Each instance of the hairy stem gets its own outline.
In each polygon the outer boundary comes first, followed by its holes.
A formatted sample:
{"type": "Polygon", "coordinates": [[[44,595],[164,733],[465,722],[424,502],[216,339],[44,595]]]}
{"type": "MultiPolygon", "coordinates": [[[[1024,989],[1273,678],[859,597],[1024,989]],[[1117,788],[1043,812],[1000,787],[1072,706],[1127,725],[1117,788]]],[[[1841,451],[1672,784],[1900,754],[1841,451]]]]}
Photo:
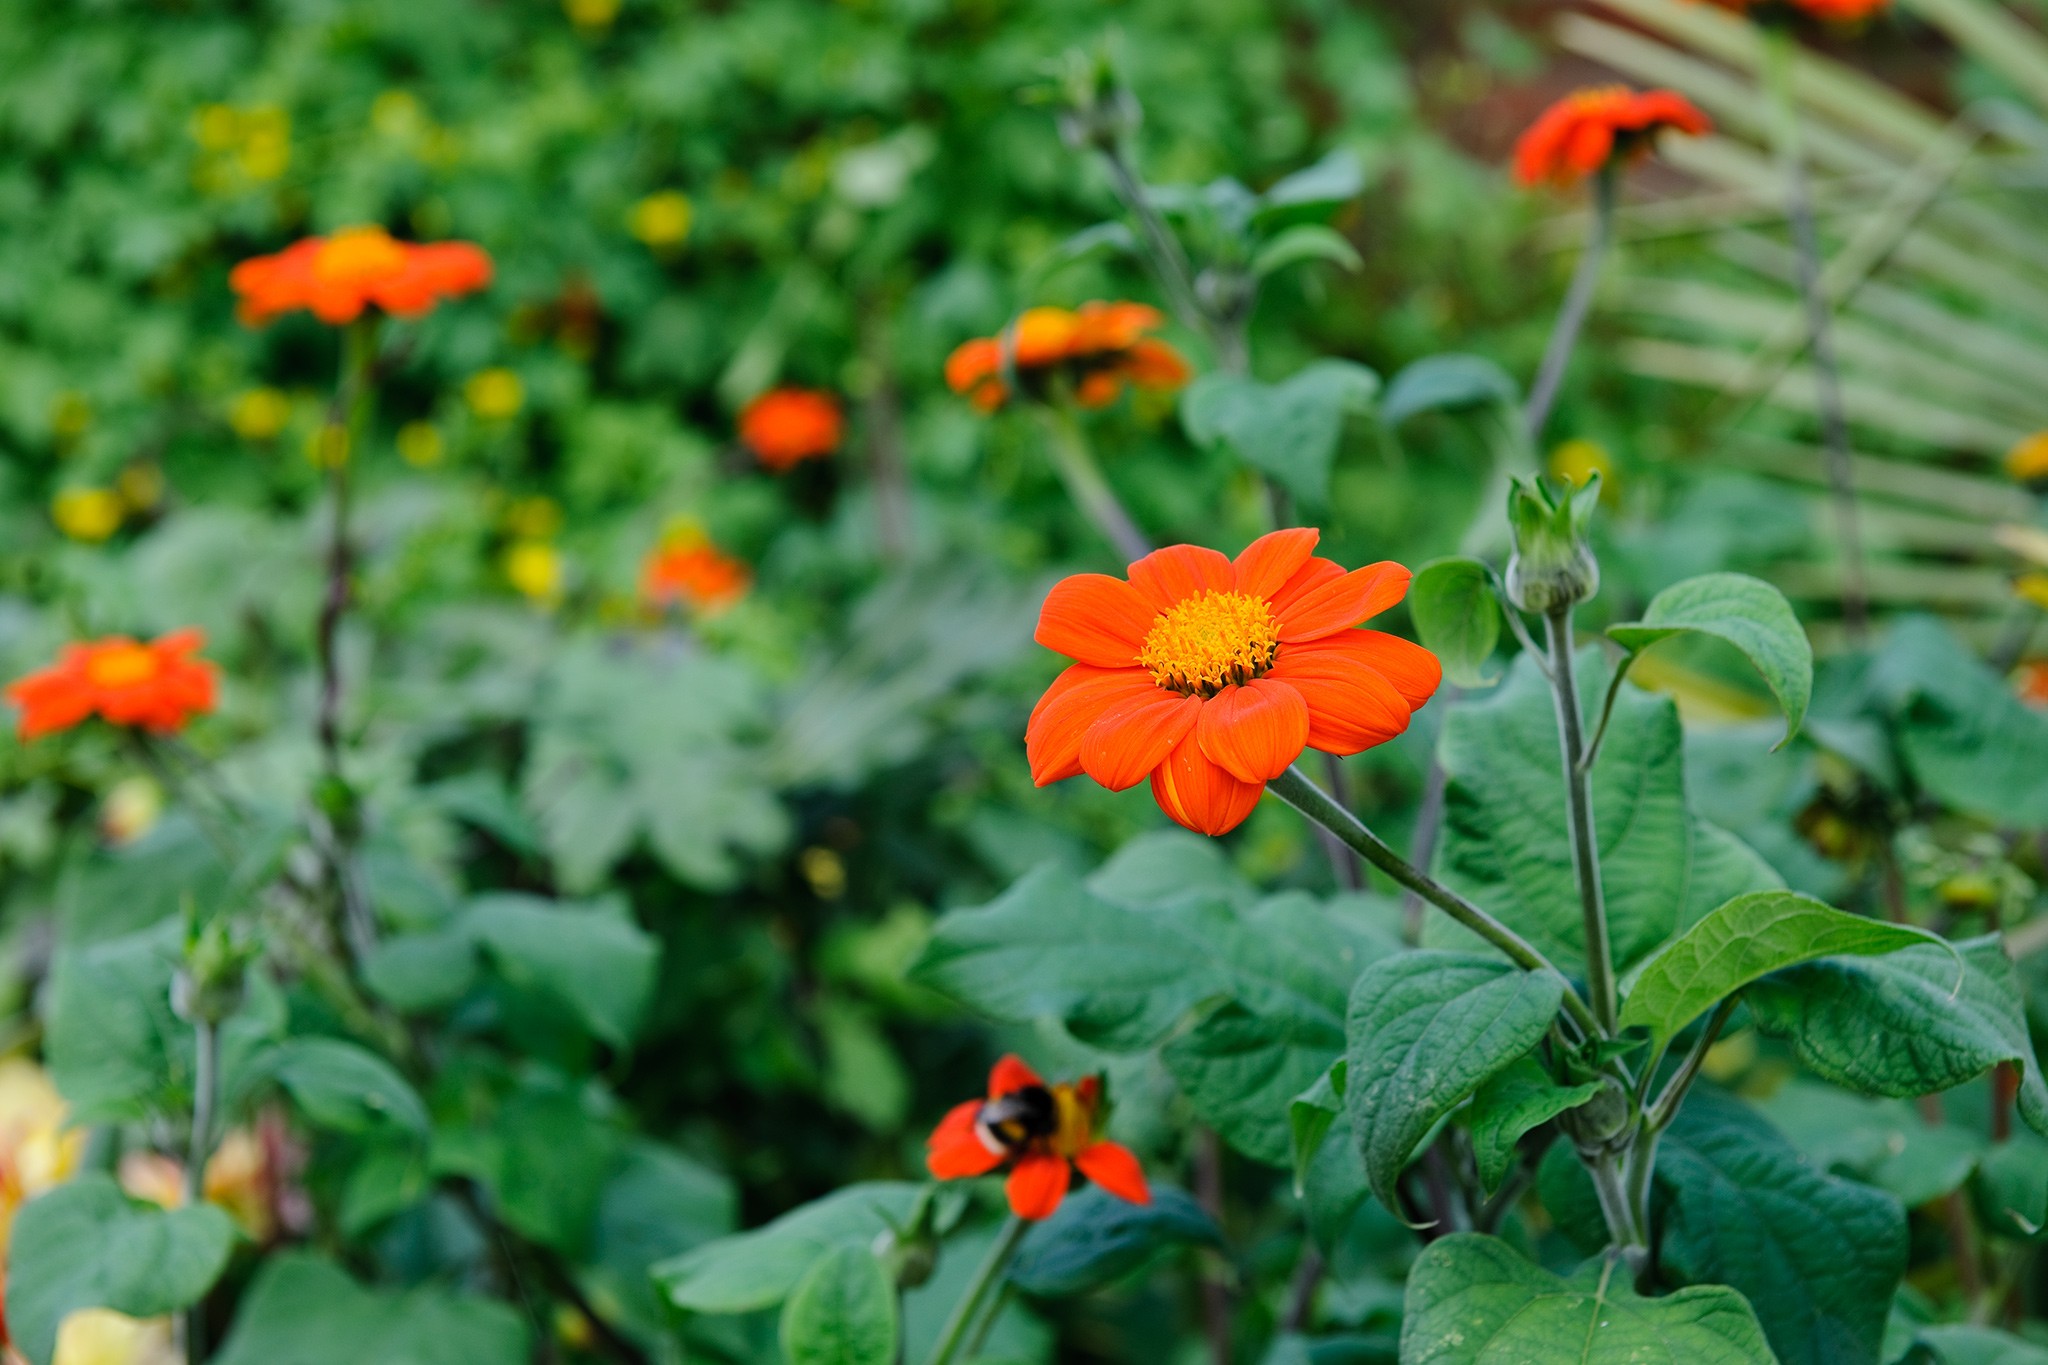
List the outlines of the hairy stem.
{"type": "Polygon", "coordinates": [[[1598,172],[1594,182],[1594,206],[1589,225],[1588,238],[1549,339],[1525,409],[1525,430],[1532,446],[1540,442],[1578,340],[1591,309],[1603,265],[1610,247],[1619,173],[1612,164],[1598,172]]]}
{"type": "Polygon", "coordinates": [[[1183,325],[1203,333],[1217,343],[1219,366],[1229,372],[1242,372],[1242,341],[1233,356],[1225,356],[1218,329],[1201,305],[1185,253],[1146,194],[1123,148],[1109,145],[1102,154],[1118,198],[1137,223],[1145,259],[1159,281],[1172,309],[1183,325]]]}
{"type": "Polygon", "coordinates": [[[1152,552],[1151,544],[1127,512],[1102,473],[1083,432],[1071,412],[1057,405],[1039,406],[1049,437],[1049,450],[1055,467],[1071,498],[1104,537],[1126,560],[1135,561],[1152,552]]]}
{"type": "Polygon", "coordinates": [[[1590,1156],[1586,1161],[1614,1247],[1640,1286],[1649,1270],[1650,1250],[1648,1231],[1634,1187],[1628,1156],[1624,1151],[1603,1150],[1590,1156]]]}
{"type": "Polygon", "coordinates": [[[944,1326],[928,1365],[949,1365],[964,1343],[969,1328],[988,1293],[1003,1280],[1007,1267],[1028,1227],[1027,1223],[1013,1214],[1007,1220],[944,1326]]]}
{"type": "Polygon", "coordinates": [[[1545,617],[1553,689],[1562,747],[1570,841],[1581,901],[1589,995],[1604,1036],[1615,1033],[1618,1008],[1588,773],[1585,766],[1582,721],[1575,674],[1571,609],[1567,607],[1545,617]]]}
{"type": "MultiPolygon", "coordinates": [[[[1270,790],[1316,823],[1332,831],[1365,860],[1402,886],[1445,911],[1451,918],[1480,936],[1519,966],[1529,971],[1546,971],[1564,977],[1542,953],[1499,920],[1413,866],[1326,793],[1296,765],[1268,784],[1270,790]]],[[[1566,979],[1564,1009],[1589,1036],[1605,1036],[1591,1011],[1566,979]]]]}
{"type": "MultiPolygon", "coordinates": [[[[194,1021],[195,1059],[192,1120],[183,1175],[184,1206],[195,1208],[204,1200],[205,1172],[212,1150],[212,1140],[219,1089],[219,1028],[210,1018],[200,1017],[194,1021]]],[[[197,1365],[204,1359],[203,1302],[192,1304],[178,1315],[176,1329],[186,1365],[197,1365]]]]}
{"type": "MultiPolygon", "coordinates": [[[[1702,1030],[1682,1064],[1667,1083],[1645,1117],[1644,1126],[1653,1137],[1667,1127],[1675,1117],[1686,1093],[1696,1078],[1706,1057],[1736,1007],[1737,999],[1732,996],[1723,1000],[1702,1030]]],[[[1653,1064],[1648,1071],[1656,1070],[1653,1064]]]]}

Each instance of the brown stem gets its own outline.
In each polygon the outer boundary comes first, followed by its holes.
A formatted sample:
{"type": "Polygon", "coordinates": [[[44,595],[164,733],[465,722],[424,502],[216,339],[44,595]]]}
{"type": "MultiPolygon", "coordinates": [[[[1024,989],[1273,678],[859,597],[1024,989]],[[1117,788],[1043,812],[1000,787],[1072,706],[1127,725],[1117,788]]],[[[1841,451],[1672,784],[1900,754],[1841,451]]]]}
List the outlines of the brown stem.
{"type": "MultiPolygon", "coordinates": [[[[1194,1152],[1194,1182],[1197,1201],[1220,1229],[1225,1211],[1222,1143],[1214,1131],[1205,1127],[1197,1131],[1194,1152]]],[[[1204,1275],[1201,1290],[1205,1330],[1214,1365],[1230,1365],[1232,1354],[1231,1329],[1231,1291],[1220,1275],[1204,1275]]]]}
{"type": "Polygon", "coordinates": [[[1281,1322],[1282,1332],[1298,1334],[1305,1332],[1308,1328],[1316,1294],[1327,1268],[1326,1259],[1312,1241],[1305,1239],[1302,1253],[1289,1286],[1286,1309],[1281,1322]]]}
{"type": "MultiPolygon", "coordinates": [[[[1334,878],[1340,890],[1357,891],[1364,885],[1363,861],[1332,831],[1318,824],[1312,827],[1330,862],[1334,878]]],[[[1347,775],[1338,756],[1326,754],[1324,758],[1324,775],[1328,790],[1333,800],[1349,810],[1352,798],[1347,775]]]]}
{"type": "Polygon", "coordinates": [[[870,299],[864,311],[861,348],[872,373],[872,385],[864,404],[866,438],[875,506],[877,539],[882,558],[892,561],[901,560],[909,549],[910,499],[904,456],[900,395],[890,361],[889,311],[880,299],[870,299]]]}

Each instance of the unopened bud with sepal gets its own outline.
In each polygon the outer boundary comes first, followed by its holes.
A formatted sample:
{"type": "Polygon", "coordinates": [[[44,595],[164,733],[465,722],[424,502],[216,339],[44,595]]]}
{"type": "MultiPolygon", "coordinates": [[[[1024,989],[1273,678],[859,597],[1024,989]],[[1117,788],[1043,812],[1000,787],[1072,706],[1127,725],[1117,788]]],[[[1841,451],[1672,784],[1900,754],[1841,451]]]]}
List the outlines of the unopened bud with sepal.
{"type": "Polygon", "coordinates": [[[1600,482],[1597,473],[1577,490],[1543,478],[1515,480],[1509,494],[1509,520],[1513,544],[1506,575],[1508,597],[1519,609],[1537,615],[1551,615],[1594,597],[1600,584],[1599,567],[1586,536],[1599,496],[1600,482]]]}
{"type": "Polygon", "coordinates": [[[182,962],[172,981],[171,1003],[177,1016],[188,1023],[218,1025],[239,1010],[244,998],[246,971],[255,953],[254,945],[238,932],[227,915],[216,914],[202,924],[188,907],[186,938],[182,962]]]}

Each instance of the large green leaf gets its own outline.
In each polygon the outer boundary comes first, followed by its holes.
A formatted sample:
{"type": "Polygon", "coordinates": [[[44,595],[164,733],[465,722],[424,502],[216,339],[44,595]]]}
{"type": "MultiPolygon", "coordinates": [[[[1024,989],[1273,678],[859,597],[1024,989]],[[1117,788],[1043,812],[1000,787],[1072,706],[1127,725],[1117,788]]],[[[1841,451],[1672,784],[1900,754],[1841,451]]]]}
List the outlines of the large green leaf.
{"type": "Polygon", "coordinates": [[[1415,574],[1407,600],[1419,639],[1442,663],[1446,680],[1462,688],[1490,687],[1498,680],[1498,674],[1487,669],[1497,647],[1502,627],[1501,607],[1487,566],[1474,558],[1453,557],[1428,563],[1415,574]]]}
{"type": "Polygon", "coordinates": [[[532,896],[497,893],[472,900],[462,924],[510,980],[538,987],[570,1007],[592,1035],[618,1048],[630,1044],[652,996],[660,944],[635,923],[623,902],[611,901],[576,907],[532,896]]]}
{"type": "Polygon", "coordinates": [[[387,1062],[358,1045],[337,1039],[300,1037],[281,1044],[263,1060],[262,1068],[290,1093],[306,1116],[318,1125],[341,1132],[362,1133],[379,1124],[392,1123],[424,1136],[429,1122],[425,1106],[411,1085],[387,1062]]]}
{"type": "Polygon", "coordinates": [[[156,1317],[198,1302],[223,1271],[237,1233],[228,1214],[209,1204],[171,1211],[129,1198],[108,1176],[88,1173],[29,1202],[15,1219],[8,1251],[6,1282],[7,1325],[15,1343],[33,1365],[51,1365],[59,1328],[66,1315],[85,1308],[107,1308],[134,1317],[156,1317]]]}
{"type": "Polygon", "coordinates": [[[1446,353],[1423,358],[1405,367],[1390,383],[1380,406],[1381,421],[1392,428],[1425,412],[1455,410],[1489,404],[1511,407],[1520,402],[1520,388],[1497,363],[1480,356],[1458,353],[1446,353]]]}
{"type": "Polygon", "coordinates": [[[601,1194],[589,1258],[578,1276],[597,1300],[618,1305],[625,1318],[647,1334],[661,1335],[668,1319],[658,1299],[650,1268],[734,1231],[739,1195],[731,1180],[678,1151],[644,1140],[631,1143],[608,1178],[601,1194]]]}
{"type": "Polygon", "coordinates": [[[1892,1297],[1907,1262],[1905,1213],[1892,1195],[1818,1171],[1763,1119],[1731,1097],[1696,1087],[1658,1149],[1657,1178],[1662,1194],[1660,1262],[1685,1284],[1728,1284],[1748,1298],[1782,1365],[1841,1365],[1876,1361],[1892,1297]]]}
{"type": "Polygon", "coordinates": [[[1960,1085],[2003,1061],[2016,1064],[2023,1072],[2017,1107],[2032,1127],[2048,1136],[2048,1094],[2032,1044],[2014,967],[1997,936],[1988,936],[1954,946],[1919,945],[1876,959],[1831,958],[1784,971],[1754,985],[1745,997],[1761,1030],[1789,1040],[1802,1061],[1817,1074],[1861,1093],[1892,1097],[1920,1096],[1960,1085]]]}
{"type": "Polygon", "coordinates": [[[1513,1164],[1516,1145],[1526,1133],[1591,1099],[1601,1089],[1597,1081],[1564,1087],[1555,1082],[1538,1061],[1524,1056],[1480,1085],[1463,1120],[1469,1128],[1478,1172],[1484,1189],[1490,1194],[1500,1186],[1513,1164]]]}
{"type": "Polygon", "coordinates": [[[1784,595],[1774,586],[1747,575],[1722,572],[1687,579],[1656,594],[1639,621],[1610,627],[1607,634],[1633,653],[1676,634],[1691,632],[1720,638],[1743,652],[1769,685],[1787,719],[1786,739],[1799,731],[1812,694],[1813,664],[1811,645],[1784,595]]]}
{"type": "Polygon", "coordinates": [[[1988,1146],[1986,1138],[1958,1123],[1929,1124],[1914,1106],[1901,1099],[1874,1099],[1852,1094],[1832,1086],[1795,1077],[1759,1105],[1764,1115],[1819,1167],[1849,1175],[1890,1192],[1910,1209],[1962,1187],[1988,1146]]]}
{"type": "Polygon", "coordinates": [[[1321,507],[1328,502],[1330,473],[1347,415],[1367,410],[1379,387],[1378,377],[1370,370],[1349,360],[1318,359],[1285,381],[1271,385],[1239,375],[1210,374],[1194,382],[1182,397],[1182,418],[1190,438],[1203,447],[1225,442],[1250,466],[1269,476],[1306,505],[1321,507]]]}
{"type": "Polygon", "coordinates": [[[1125,1275],[1164,1249],[1193,1245],[1222,1246],[1222,1234],[1212,1218],[1184,1191],[1154,1184],[1151,1204],[1133,1205],[1092,1186],[1067,1199],[1053,1217],[1029,1230],[1009,1270],[1009,1279],[1022,1292],[1043,1298],[1062,1298],[1090,1291],[1125,1275]]]}
{"type": "Polygon", "coordinates": [[[530,1345],[524,1319],[508,1305],[428,1286],[399,1293],[367,1289],[326,1259],[301,1251],[285,1251],[267,1261],[244,1296],[233,1328],[212,1365],[360,1365],[368,1360],[398,1365],[465,1365],[526,1360],[530,1345]]]}
{"type": "Polygon", "coordinates": [[[1899,749],[1917,783],[1945,804],[2008,827],[2048,827],[2048,785],[2040,777],[2048,768],[2048,716],[2022,703],[2004,680],[1939,622],[1914,617],[1896,624],[1874,664],[1872,677],[1890,711],[1899,749]]]}
{"type": "Polygon", "coordinates": [[[1742,895],[1714,911],[1647,961],[1623,1004],[1621,1026],[1648,1028],[1654,1046],[1662,1046],[1717,1003],[1771,972],[1817,958],[1846,954],[1876,956],[1927,943],[1933,936],[1922,930],[1845,913],[1808,897],[1778,890],[1742,895]]]}
{"type": "Polygon", "coordinates": [[[1394,1184],[1419,1143],[1436,1123],[1481,1085],[1530,1051],[1556,1020],[1566,983],[1553,974],[1524,972],[1486,958],[1418,950],[1387,959],[1365,970],[1354,988],[1347,1017],[1347,1111],[1373,1193],[1389,1210],[1398,1210],[1394,1184]]]}
{"type": "Polygon", "coordinates": [[[779,1336],[787,1365],[895,1365],[900,1333],[896,1291],[870,1249],[840,1244],[819,1257],[793,1289],[781,1313],[779,1336]]]}
{"type": "Polygon", "coordinates": [[[674,1307],[690,1312],[724,1314],[752,1312],[782,1302],[818,1260],[839,1246],[867,1247],[877,1235],[904,1222],[919,1194],[919,1186],[905,1182],[872,1182],[852,1185],[795,1210],[758,1229],[708,1243],[655,1267],[653,1274],[674,1307]]]}
{"type": "Polygon", "coordinates": [[[2048,1347],[1993,1328],[1962,1323],[1953,1323],[1921,1327],[1916,1334],[1916,1340],[1932,1351],[1939,1365],[2048,1365],[2048,1347]]]}
{"type": "Polygon", "coordinates": [[[430,1159],[435,1173],[468,1176],[487,1188],[503,1221],[523,1236],[577,1256],[589,1245],[605,1181],[619,1159],[625,1141],[609,1113],[612,1102],[597,1081],[568,1078],[536,1066],[523,1071],[512,1086],[480,1103],[467,1125],[436,1128],[430,1159]]]}
{"type": "Polygon", "coordinates": [[[1503,1241],[1474,1234],[1457,1234],[1434,1241],[1416,1261],[1409,1278],[1401,1341],[1402,1365],[1709,1365],[1776,1365],[1756,1318],[1740,1294],[1723,1286],[1698,1286],[1657,1298],[1639,1297],[1616,1259],[1594,1260],[1567,1280],[1529,1263],[1503,1241]]]}

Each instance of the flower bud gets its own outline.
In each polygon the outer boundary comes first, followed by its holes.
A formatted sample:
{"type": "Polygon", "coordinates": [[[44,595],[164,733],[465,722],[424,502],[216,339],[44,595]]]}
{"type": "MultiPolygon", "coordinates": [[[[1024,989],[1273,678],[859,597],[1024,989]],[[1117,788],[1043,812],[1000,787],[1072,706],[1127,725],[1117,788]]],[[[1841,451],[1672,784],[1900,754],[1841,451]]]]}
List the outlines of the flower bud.
{"type": "Polygon", "coordinates": [[[1597,473],[1581,489],[1559,488],[1546,479],[1516,479],[1509,495],[1509,521],[1514,542],[1506,573],[1506,587],[1511,601],[1524,612],[1548,616],[1594,597],[1599,585],[1599,565],[1584,537],[1599,495],[1600,483],[1597,473]]]}
{"type": "Polygon", "coordinates": [[[1631,1119],[1629,1096],[1615,1081],[1603,1077],[1600,1090],[1584,1104],[1559,1116],[1560,1127],[1581,1149],[1592,1150],[1608,1145],[1628,1131],[1631,1119]]]}
{"type": "Polygon", "coordinates": [[[1142,121],[1142,107],[1118,74],[1114,53],[1106,46],[1091,52],[1077,48],[1067,51],[1058,72],[1059,126],[1063,139],[1076,150],[1119,151],[1137,131],[1142,121]]]}
{"type": "Polygon", "coordinates": [[[189,1023],[219,1024],[233,1014],[243,1002],[245,970],[254,952],[250,945],[240,940],[224,915],[218,915],[203,926],[188,921],[184,959],[172,982],[172,1007],[179,1018],[189,1023]]]}

